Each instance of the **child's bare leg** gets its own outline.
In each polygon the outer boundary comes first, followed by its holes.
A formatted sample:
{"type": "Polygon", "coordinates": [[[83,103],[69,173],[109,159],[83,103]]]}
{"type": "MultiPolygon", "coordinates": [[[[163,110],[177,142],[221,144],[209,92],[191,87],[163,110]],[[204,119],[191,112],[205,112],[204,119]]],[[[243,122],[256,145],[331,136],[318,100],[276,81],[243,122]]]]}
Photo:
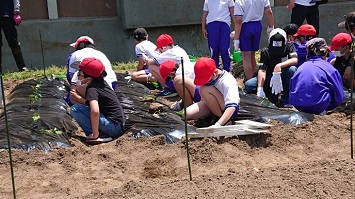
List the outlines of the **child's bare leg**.
{"type": "MultiPolygon", "coordinates": [[[[193,99],[195,92],[196,87],[194,84],[192,79],[188,77],[185,76],[185,97],[186,107],[187,107],[194,103],[193,99]]],[[[181,99],[183,100],[183,90],[184,90],[182,82],[182,75],[179,75],[175,77],[173,82],[176,90],[181,99]]],[[[182,107],[183,107],[184,100],[183,103],[179,105],[182,107]]]]}
{"type": "Polygon", "coordinates": [[[215,115],[219,117],[223,116],[222,115],[222,110],[223,110],[225,106],[224,103],[224,99],[222,93],[217,90],[214,86],[201,86],[200,89],[200,94],[203,100],[206,104],[209,110],[215,115]]]}
{"type": "Polygon", "coordinates": [[[154,64],[150,65],[149,66],[149,70],[152,75],[156,81],[158,81],[162,86],[167,87],[167,85],[163,81],[160,75],[159,68],[159,66],[154,64]]]}
{"type": "MultiPolygon", "coordinates": [[[[148,81],[148,76],[145,71],[146,70],[139,70],[141,71],[137,71],[132,73],[133,79],[134,81],[143,83],[147,83],[148,81]]],[[[156,81],[154,77],[152,76],[149,81],[150,82],[154,82],[156,81]]]]}
{"type": "MultiPolygon", "coordinates": [[[[256,63],[254,64],[254,68],[253,70],[252,57],[252,52],[250,51],[242,51],[242,55],[243,67],[245,75],[245,80],[251,79],[253,76],[254,71],[256,63]]],[[[255,51],[254,53],[254,61],[255,59],[255,51]]]]}
{"type": "MultiPolygon", "coordinates": [[[[210,109],[209,109],[204,101],[200,101],[200,102],[195,103],[186,108],[186,119],[188,120],[192,120],[199,119],[206,116],[209,116],[211,113],[210,109]]],[[[184,114],[182,114],[183,116],[184,118],[184,114]]]]}

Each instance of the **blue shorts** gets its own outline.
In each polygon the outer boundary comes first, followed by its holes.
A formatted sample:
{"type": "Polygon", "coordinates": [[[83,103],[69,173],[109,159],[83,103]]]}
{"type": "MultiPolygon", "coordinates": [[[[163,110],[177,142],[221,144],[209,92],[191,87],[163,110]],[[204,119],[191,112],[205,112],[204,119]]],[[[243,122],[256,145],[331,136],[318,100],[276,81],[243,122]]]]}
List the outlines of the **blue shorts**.
{"type": "Polygon", "coordinates": [[[194,95],[193,100],[194,102],[198,102],[201,101],[201,97],[199,91],[200,86],[196,86],[194,95]]]}
{"type": "Polygon", "coordinates": [[[172,80],[168,80],[170,81],[165,81],[165,84],[168,86],[171,91],[172,92],[176,92],[176,90],[172,80]]]}
{"type": "Polygon", "coordinates": [[[241,51],[258,51],[260,47],[260,43],[262,30],[262,26],[260,21],[249,21],[251,22],[243,23],[242,25],[240,35],[240,39],[239,37],[240,43],[240,47],[241,51]]]}

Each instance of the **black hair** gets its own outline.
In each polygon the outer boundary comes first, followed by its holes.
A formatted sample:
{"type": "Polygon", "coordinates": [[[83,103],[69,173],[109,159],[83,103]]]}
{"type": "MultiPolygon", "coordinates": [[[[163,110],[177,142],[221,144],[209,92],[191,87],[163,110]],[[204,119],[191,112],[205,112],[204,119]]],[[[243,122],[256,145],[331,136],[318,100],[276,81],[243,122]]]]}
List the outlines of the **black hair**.
{"type": "Polygon", "coordinates": [[[286,33],[288,35],[293,35],[297,33],[298,27],[296,24],[292,23],[288,24],[283,27],[283,29],[286,33]]]}
{"type": "Polygon", "coordinates": [[[304,37],[306,41],[308,41],[316,37],[316,36],[311,35],[313,36],[309,35],[298,35],[297,38],[301,38],[304,37]]]}
{"type": "Polygon", "coordinates": [[[93,43],[87,41],[83,42],[80,42],[77,46],[75,50],[77,50],[75,51],[79,50],[89,47],[95,49],[95,44],[91,44],[93,43]]]}
{"type": "Polygon", "coordinates": [[[147,35],[143,36],[142,35],[138,37],[134,37],[134,39],[140,42],[141,41],[147,40],[147,35]]]}

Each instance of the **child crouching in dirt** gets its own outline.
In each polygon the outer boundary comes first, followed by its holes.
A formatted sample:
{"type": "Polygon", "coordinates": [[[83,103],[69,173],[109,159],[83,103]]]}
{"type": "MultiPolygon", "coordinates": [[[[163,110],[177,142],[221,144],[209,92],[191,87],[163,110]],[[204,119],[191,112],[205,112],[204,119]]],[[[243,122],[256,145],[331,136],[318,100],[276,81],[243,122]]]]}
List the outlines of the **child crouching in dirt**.
{"type": "Polygon", "coordinates": [[[177,73],[177,71],[180,66],[179,64],[172,60],[167,60],[163,62],[162,62],[159,68],[159,72],[161,77],[163,81],[167,82],[169,81],[173,81],[173,85],[181,100],[177,101],[170,106],[171,109],[175,111],[181,111],[183,106],[184,108],[184,103],[186,103],[186,107],[189,106],[195,102],[199,102],[201,99],[201,97],[199,93],[199,86],[194,85],[194,81],[191,76],[185,75],[184,78],[184,83],[185,87],[183,87],[182,80],[182,75],[181,73],[177,73]],[[185,88],[185,101],[183,101],[183,91],[185,88]]]}
{"type": "Polygon", "coordinates": [[[87,143],[92,144],[96,144],[110,141],[114,138],[121,136],[123,133],[125,122],[124,112],[116,94],[104,79],[106,75],[105,67],[100,60],[93,58],[85,58],[79,65],[80,70],[84,73],[84,78],[89,78],[92,80],[88,84],[86,90],[85,99],[79,99],[88,106],[77,104],[73,105],[71,109],[71,114],[86,134],[87,143]]]}
{"type": "Polygon", "coordinates": [[[238,114],[240,100],[237,82],[233,76],[228,72],[223,70],[217,69],[216,64],[214,60],[210,58],[203,57],[203,58],[198,59],[194,67],[195,76],[194,83],[195,85],[199,85],[201,86],[199,90],[202,100],[199,102],[193,104],[186,109],[186,116],[188,120],[194,119],[198,119],[203,117],[208,116],[212,113],[214,116],[220,118],[210,127],[215,127],[227,125],[231,124],[233,119],[238,114]]]}

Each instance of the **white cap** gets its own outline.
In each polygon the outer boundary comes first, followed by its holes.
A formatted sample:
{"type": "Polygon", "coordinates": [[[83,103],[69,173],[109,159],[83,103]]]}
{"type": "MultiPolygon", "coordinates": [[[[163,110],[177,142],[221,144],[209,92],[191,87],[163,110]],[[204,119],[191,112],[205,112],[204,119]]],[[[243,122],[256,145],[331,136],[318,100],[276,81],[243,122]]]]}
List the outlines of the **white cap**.
{"type": "Polygon", "coordinates": [[[83,36],[79,37],[76,41],[76,42],[70,44],[70,46],[74,47],[76,49],[78,44],[82,42],[90,42],[91,44],[95,44],[94,43],[93,39],[88,36],[83,36]]]}

